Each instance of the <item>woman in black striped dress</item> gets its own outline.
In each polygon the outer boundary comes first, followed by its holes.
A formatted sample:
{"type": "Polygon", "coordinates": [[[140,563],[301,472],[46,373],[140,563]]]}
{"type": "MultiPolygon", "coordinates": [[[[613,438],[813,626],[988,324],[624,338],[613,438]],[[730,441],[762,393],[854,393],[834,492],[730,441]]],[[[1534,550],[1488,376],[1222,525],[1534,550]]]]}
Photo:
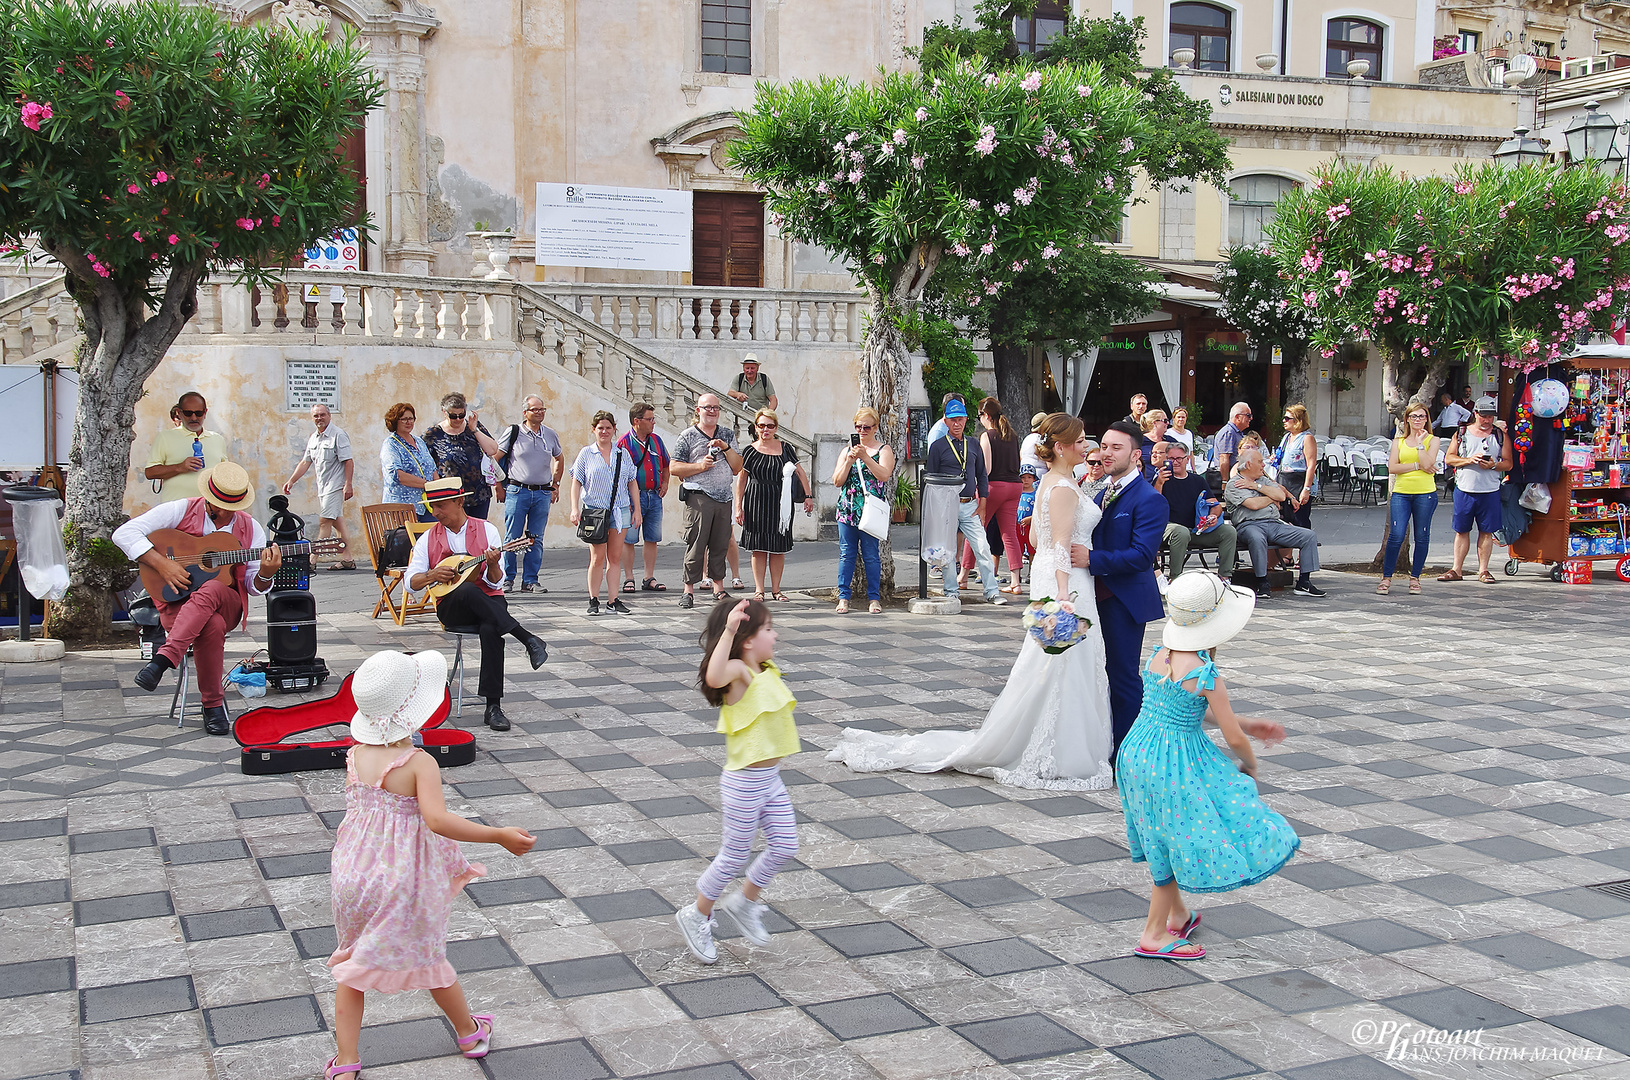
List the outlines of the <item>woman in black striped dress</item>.
{"type": "Polygon", "coordinates": [[[741,546],[750,551],[755,590],[754,599],[764,600],[766,570],[774,600],[784,601],[790,599],[779,590],[786,553],[792,547],[792,485],[794,478],[802,485],[804,512],[813,512],[812,488],[794,449],[777,438],[778,420],[775,412],[763,408],[753,418],[757,439],[742,450],[743,467],[735,479],[735,521],[742,527],[741,546]]]}

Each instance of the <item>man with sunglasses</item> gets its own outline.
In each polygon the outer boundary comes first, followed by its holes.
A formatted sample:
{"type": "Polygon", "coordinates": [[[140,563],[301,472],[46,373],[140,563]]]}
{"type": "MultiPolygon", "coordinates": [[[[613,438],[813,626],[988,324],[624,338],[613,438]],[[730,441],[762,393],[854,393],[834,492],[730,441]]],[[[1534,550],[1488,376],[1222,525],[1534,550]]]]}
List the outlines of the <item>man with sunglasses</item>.
{"type": "Polygon", "coordinates": [[[1169,474],[1156,486],[1168,503],[1169,519],[1163,539],[1169,553],[1169,579],[1174,581],[1182,574],[1189,550],[1193,548],[1217,551],[1218,562],[1217,574],[1226,581],[1231,579],[1236,564],[1237,534],[1233,525],[1222,519],[1223,507],[1212,495],[1207,481],[1201,476],[1189,471],[1190,455],[1188,448],[1168,435],[1166,453],[1169,474]],[[1203,517],[1200,512],[1202,498],[1206,508],[1203,517]]]}
{"type": "Polygon", "coordinates": [[[175,408],[182,425],[163,430],[154,441],[144,475],[148,480],[160,482],[156,492],[161,502],[197,497],[197,473],[226,459],[224,436],[204,428],[208,405],[200,393],[189,391],[180,398],[175,408]]]}

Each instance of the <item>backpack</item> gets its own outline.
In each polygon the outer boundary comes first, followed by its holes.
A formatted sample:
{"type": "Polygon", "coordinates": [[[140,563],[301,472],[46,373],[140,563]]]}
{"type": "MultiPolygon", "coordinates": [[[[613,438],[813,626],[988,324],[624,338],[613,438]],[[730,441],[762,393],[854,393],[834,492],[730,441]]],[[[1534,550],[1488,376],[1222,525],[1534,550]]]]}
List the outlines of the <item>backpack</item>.
{"type": "Polygon", "coordinates": [[[509,474],[510,466],[513,458],[515,444],[518,439],[519,424],[511,424],[502,437],[508,439],[508,448],[500,458],[499,467],[506,478],[509,474]]]}
{"type": "Polygon", "coordinates": [[[385,533],[381,544],[377,562],[378,576],[383,577],[386,570],[405,568],[411,559],[413,543],[405,526],[399,526],[385,533]]]}

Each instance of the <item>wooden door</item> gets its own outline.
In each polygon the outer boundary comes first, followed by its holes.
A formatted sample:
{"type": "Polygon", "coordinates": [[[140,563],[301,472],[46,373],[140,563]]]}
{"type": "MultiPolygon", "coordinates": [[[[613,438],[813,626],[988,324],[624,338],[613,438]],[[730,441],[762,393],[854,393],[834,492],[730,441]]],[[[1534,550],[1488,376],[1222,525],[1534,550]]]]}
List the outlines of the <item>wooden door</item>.
{"type": "Polygon", "coordinates": [[[763,198],[758,194],[711,192],[695,192],[693,204],[693,283],[697,285],[758,288],[762,286],[763,254],[763,198]]]}

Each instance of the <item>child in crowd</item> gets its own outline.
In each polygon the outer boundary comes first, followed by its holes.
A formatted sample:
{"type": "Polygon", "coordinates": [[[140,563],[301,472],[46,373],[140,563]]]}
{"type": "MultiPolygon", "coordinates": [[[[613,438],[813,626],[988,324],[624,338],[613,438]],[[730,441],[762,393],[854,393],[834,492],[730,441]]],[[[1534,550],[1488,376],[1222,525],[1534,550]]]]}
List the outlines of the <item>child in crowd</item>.
{"type": "Polygon", "coordinates": [[[1117,772],[1130,852],[1134,862],[1147,862],[1154,883],[1148,918],[1133,955],[1178,960],[1197,960],[1207,953],[1188,937],[1201,922],[1200,913],[1186,910],[1180,893],[1226,892],[1264,879],[1279,871],[1299,848],[1299,838],[1284,818],[1263,803],[1255,787],[1257,764],[1248,735],[1270,746],[1284,740],[1284,728],[1275,722],[1236,716],[1209,652],[1242,630],[1255,605],[1252,592],[1232,587],[1208,572],[1189,572],[1172,583],[1167,597],[1170,614],[1161,643],[1143,669],[1143,707],[1117,754],[1117,772]],[[1240,761],[1236,766],[1202,731],[1202,720],[1215,722],[1240,761]]]}
{"type": "Polygon", "coordinates": [[[706,965],[717,962],[713,914],[716,904],[752,944],[763,946],[771,942],[762,920],[767,909],[758,899],[778,871],[795,855],[798,847],[793,807],[779,772],[780,760],[801,750],[792,713],[796,704],[772,659],[776,636],[766,604],[746,598],[738,603],[720,601],[710,613],[701,640],[703,650],[698,683],[706,701],[721,708],[717,729],[726,735],[727,760],[721,776],[722,832],[719,853],[698,881],[696,902],[677,911],[676,920],[691,954],[706,965]],[[767,849],[747,868],[753,839],[762,828],[767,849]],[[744,887],[719,903],[721,894],[747,866],[744,887]]]}
{"type": "Polygon", "coordinates": [[[327,1080],[360,1072],[358,1051],[365,992],[427,989],[456,1029],[458,1045],[466,1058],[484,1058],[489,1049],[494,1017],[471,1014],[455,971],[446,958],[446,929],[453,897],[470,881],[485,874],[484,866],[467,862],[456,841],[499,844],[518,856],[531,850],[536,838],[521,829],[480,826],[446,810],[437,763],[412,745],[413,734],[437,712],[446,697],[447,660],[440,652],[382,652],[367,658],[351,681],[357,712],[350,724],[354,745],[347,758],[346,809],[332,856],[331,889],[338,946],[328,962],[336,982],[335,1019],[337,1054],[326,1066],[327,1080]]]}

